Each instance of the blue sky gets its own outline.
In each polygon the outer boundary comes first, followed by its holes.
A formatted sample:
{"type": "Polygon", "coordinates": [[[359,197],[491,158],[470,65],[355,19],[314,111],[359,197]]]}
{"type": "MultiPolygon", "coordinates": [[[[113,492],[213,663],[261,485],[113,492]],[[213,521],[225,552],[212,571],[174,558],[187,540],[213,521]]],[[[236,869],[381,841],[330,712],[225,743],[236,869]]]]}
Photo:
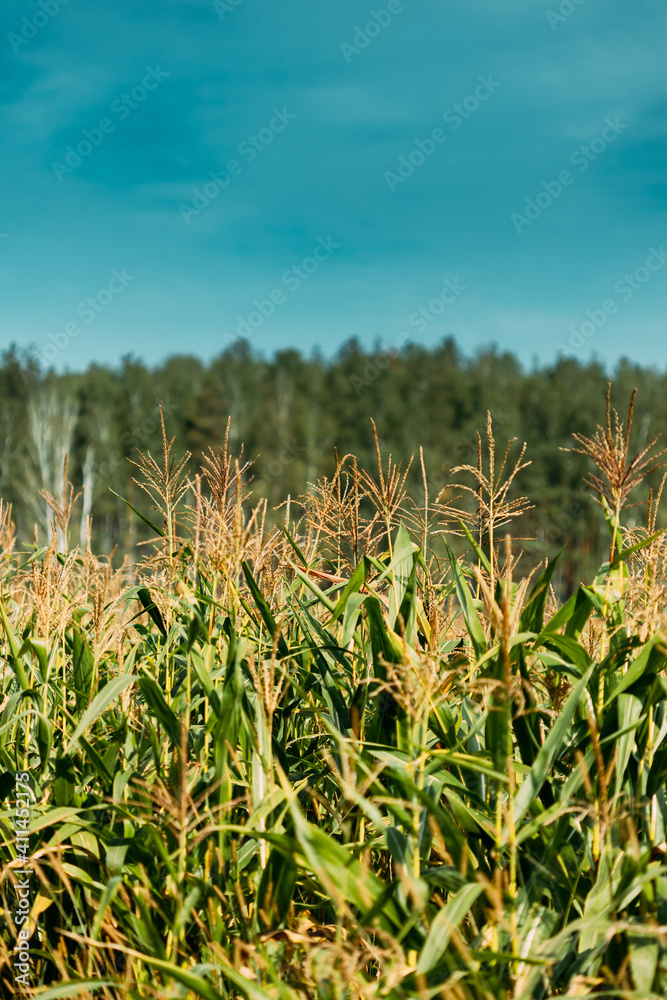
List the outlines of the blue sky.
{"type": "Polygon", "coordinates": [[[667,10],[661,0],[558,0],[377,0],[376,4],[333,0],[124,0],[4,1],[1,20],[0,348],[32,345],[58,369],[80,369],[92,361],[115,363],[128,352],[151,363],[180,352],[213,358],[241,332],[255,349],[268,354],[290,346],[331,354],[352,335],[366,344],[435,343],[452,333],[466,354],[491,343],[516,352],[524,363],[552,361],[560,352],[613,364],[622,355],[663,369],[667,363],[666,333],[667,247],[667,10]]]}

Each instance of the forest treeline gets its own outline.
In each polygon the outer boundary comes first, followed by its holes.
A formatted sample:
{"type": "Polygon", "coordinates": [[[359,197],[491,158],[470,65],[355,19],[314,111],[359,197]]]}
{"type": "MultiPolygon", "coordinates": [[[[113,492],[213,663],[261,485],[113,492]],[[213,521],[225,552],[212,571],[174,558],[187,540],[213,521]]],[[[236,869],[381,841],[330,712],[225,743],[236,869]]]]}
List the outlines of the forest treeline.
{"type": "MultiPolygon", "coordinates": [[[[47,538],[50,511],[39,491],[61,492],[63,461],[68,454],[68,476],[81,495],[70,526],[70,545],[87,539],[88,518],[92,515],[92,546],[97,552],[132,549],[143,536],[141,523],[116,493],[150,516],[149,501],[132,480],[137,450],[161,454],[160,403],[169,437],[175,437],[177,453],[192,452],[192,470],[204,451],[221,446],[230,417],[230,449],[254,460],[254,498],[267,498],[270,514],[287,496],[302,497],[319,477],[333,475],[337,456],[354,453],[363,467],[377,467],[371,420],[375,421],[382,453],[405,465],[415,455],[406,485],[418,504],[425,498],[418,449],[422,445],[430,503],[452,482],[465,482],[466,473],[451,474],[454,467],[478,462],[477,431],[485,441],[487,410],[491,415],[500,459],[507,440],[516,436],[513,457],[526,440],[528,467],[517,476],[516,492],[529,498],[534,507],[510,526],[513,536],[523,538],[525,568],[565,546],[558,582],[562,590],[571,590],[599,560],[605,544],[602,519],[583,478],[589,470],[585,458],[571,451],[574,432],[589,434],[604,421],[607,374],[602,365],[563,358],[548,366],[526,371],[512,354],[488,349],[466,358],[451,338],[431,349],[410,344],[399,353],[364,350],[356,340],[348,341],[331,361],[285,349],[269,360],[253,354],[246,343],[239,342],[209,364],[187,355],[172,357],[154,368],[128,356],[115,368],[92,364],[84,373],[41,372],[33,356],[14,347],[4,352],[0,366],[0,497],[12,505],[20,546],[47,538]]],[[[637,451],[658,434],[667,437],[667,375],[622,360],[613,374],[613,405],[624,415],[633,388],[638,388],[631,448],[637,451]]],[[[634,513],[638,524],[644,521],[646,508],[639,505],[634,513]]]]}

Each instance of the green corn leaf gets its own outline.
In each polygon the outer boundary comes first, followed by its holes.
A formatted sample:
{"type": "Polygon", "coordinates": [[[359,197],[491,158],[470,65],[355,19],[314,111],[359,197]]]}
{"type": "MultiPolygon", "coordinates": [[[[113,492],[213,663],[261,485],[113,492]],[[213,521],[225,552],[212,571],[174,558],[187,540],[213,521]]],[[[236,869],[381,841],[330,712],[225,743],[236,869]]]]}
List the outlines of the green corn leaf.
{"type": "Polygon", "coordinates": [[[458,931],[471,908],[483,891],[483,886],[479,883],[474,882],[467,885],[454,894],[434,918],[423,946],[419,955],[416,970],[417,975],[425,975],[435,968],[447,949],[453,930],[458,931]]]}
{"type": "Polygon", "coordinates": [[[562,548],[549,563],[536,582],[527,599],[521,615],[519,631],[539,633],[542,629],[547,597],[554,573],[563,550],[562,548]]]}
{"type": "Polygon", "coordinates": [[[356,568],[349,581],[342,592],[332,614],[331,624],[337,620],[346,608],[347,603],[350,596],[359,592],[360,588],[364,585],[370,566],[368,559],[363,559],[356,568]]]}
{"type": "Polygon", "coordinates": [[[617,683],[605,701],[605,708],[618,696],[649,674],[656,674],[667,666],[667,647],[665,639],[661,633],[657,633],[647,641],[636,658],[628,667],[625,674],[620,677],[617,683]]]}
{"type": "Polygon", "coordinates": [[[88,741],[85,737],[81,735],[78,741],[94,768],[105,784],[110,784],[113,778],[102,758],[97,751],[88,741]]]}
{"type": "Polygon", "coordinates": [[[8,618],[5,610],[4,603],[0,599],[0,615],[11,652],[11,664],[21,688],[25,691],[30,690],[30,685],[23,665],[21,661],[20,646],[8,618]]]}
{"type": "Polygon", "coordinates": [[[259,883],[256,898],[256,911],[261,925],[266,929],[272,929],[283,926],[288,917],[297,881],[297,867],[293,859],[284,855],[280,850],[273,848],[270,853],[259,883]]]}
{"type": "Polygon", "coordinates": [[[552,617],[543,628],[541,636],[555,633],[564,627],[567,635],[575,639],[579,636],[595,606],[590,594],[587,593],[586,588],[580,586],[572,596],[552,617]]]}
{"type": "Polygon", "coordinates": [[[446,539],[444,543],[454,579],[457,597],[463,613],[468,633],[477,657],[481,657],[487,650],[487,642],[478,616],[474,606],[472,596],[458,562],[446,539]]]}
{"type": "Polygon", "coordinates": [[[159,610],[153,601],[147,588],[143,587],[137,590],[137,596],[143,606],[145,612],[147,612],[162,634],[166,638],[167,634],[165,625],[159,610]]]}
{"type": "Polygon", "coordinates": [[[624,549],[617,549],[615,557],[613,561],[609,567],[609,571],[613,572],[619,568],[620,564],[639,551],[649,546],[664,534],[664,530],[661,530],[624,549]]]}
{"type": "Polygon", "coordinates": [[[302,583],[315,595],[318,600],[329,612],[333,614],[336,605],[314,582],[311,578],[298,567],[294,563],[290,562],[290,566],[302,583]]]}
{"type": "Polygon", "coordinates": [[[54,766],[53,799],[56,805],[61,806],[71,806],[74,800],[77,783],[77,776],[72,758],[60,755],[55,758],[54,766]]]}
{"type": "Polygon", "coordinates": [[[498,684],[494,686],[489,698],[488,712],[485,729],[485,740],[486,746],[491,752],[494,769],[500,773],[505,773],[507,768],[507,759],[512,751],[511,704],[505,684],[505,669],[503,651],[501,649],[492,664],[490,675],[498,684]]]}
{"type": "MultiPolygon", "coordinates": [[[[171,979],[185,987],[201,1000],[225,1000],[224,995],[219,992],[206,979],[189,969],[184,969],[172,962],[149,955],[138,953],[128,949],[123,949],[157,970],[161,971],[167,979],[171,979]]],[[[239,979],[249,987],[241,991],[251,1000],[266,1000],[266,994],[243,977],[239,975],[239,979]]],[[[227,966],[204,966],[212,971],[227,973],[227,966]]]]}
{"type": "Polygon", "coordinates": [[[127,500],[121,496],[109,487],[110,492],[111,492],[125,503],[143,522],[162,538],[166,538],[166,532],[155,524],[145,516],[127,500]]]}
{"type": "Polygon", "coordinates": [[[403,652],[396,637],[389,633],[378,598],[374,594],[367,596],[365,603],[368,619],[375,675],[383,680],[386,680],[386,669],[383,662],[400,663],[403,659],[403,652]]]}
{"type": "Polygon", "coordinates": [[[419,554],[418,546],[410,538],[405,525],[401,522],[398,528],[393,548],[393,559],[387,571],[392,587],[389,596],[389,619],[394,631],[398,631],[397,620],[411,579],[416,572],[416,560],[419,554]]]}
{"type": "Polygon", "coordinates": [[[164,727],[175,747],[179,747],[181,740],[181,730],[179,721],[171,708],[167,703],[162,692],[153,678],[146,676],[141,676],[138,680],[138,686],[145,701],[154,718],[164,727]]]}
{"type": "Polygon", "coordinates": [[[98,903],[92,927],[91,934],[92,941],[98,940],[99,935],[107,910],[115,898],[123,882],[122,876],[111,876],[105,886],[104,891],[98,903]]]}
{"type": "Polygon", "coordinates": [[[396,618],[395,631],[399,632],[413,648],[417,642],[417,571],[418,561],[414,554],[412,568],[402,593],[402,601],[396,618]]]}
{"type": "Polygon", "coordinates": [[[523,780],[515,799],[514,808],[514,824],[518,827],[547,778],[552,765],[561,752],[567,738],[569,728],[582,696],[594,669],[592,664],[576,684],[566,700],[545,741],[541,748],[529,773],[523,780]]]}
{"type": "Polygon", "coordinates": [[[89,992],[100,989],[104,987],[114,987],[118,984],[115,981],[97,978],[95,979],[70,979],[56,986],[34,995],[41,1000],[74,1000],[85,992],[89,992]]]}
{"type": "Polygon", "coordinates": [[[83,705],[88,703],[93,675],[94,665],[93,654],[84,637],[76,627],[72,633],[72,664],[74,680],[74,687],[77,709],[81,709],[83,705]]]}
{"type": "Polygon", "coordinates": [[[645,996],[650,996],[653,991],[654,983],[662,948],[656,939],[640,932],[629,932],[628,937],[628,947],[630,959],[630,968],[636,989],[645,996]]]}
{"type": "MultiPolygon", "coordinates": [[[[242,566],[243,572],[256,605],[265,624],[269,631],[272,640],[278,631],[278,626],[266,600],[261,593],[250,568],[247,562],[243,561],[242,566]]],[[[278,649],[282,657],[286,657],[290,654],[284,639],[281,634],[278,638],[278,649]]]]}
{"type": "Polygon", "coordinates": [[[659,789],[664,787],[667,780],[667,746],[662,746],[655,752],[647,780],[646,794],[650,799],[657,793],[659,789]]]}
{"type": "Polygon", "coordinates": [[[302,563],[304,567],[308,568],[308,563],[302,551],[288,530],[284,525],[281,525],[281,529],[287,538],[292,548],[302,563]]]}
{"type": "Polygon", "coordinates": [[[616,755],[616,760],[614,773],[615,777],[616,794],[619,794],[627,778],[626,770],[635,745],[637,728],[644,717],[643,712],[643,700],[626,692],[618,697],[618,718],[619,734],[614,743],[616,755]]]}
{"type": "Polygon", "coordinates": [[[42,767],[42,773],[43,775],[49,762],[49,758],[53,744],[53,722],[40,712],[37,712],[37,746],[39,750],[39,757],[42,767]]]}
{"type": "Polygon", "coordinates": [[[491,577],[491,565],[489,560],[463,520],[457,517],[458,522],[479,561],[489,575],[491,577]]]}
{"type": "Polygon", "coordinates": [[[546,648],[556,651],[569,667],[571,672],[580,677],[591,667],[591,659],[584,647],[567,635],[544,633],[536,638],[534,645],[536,649],[543,644],[546,648]]]}
{"type": "Polygon", "coordinates": [[[82,717],[74,732],[71,736],[64,751],[68,755],[77,744],[80,738],[97,720],[109,707],[123,691],[137,679],[136,675],[129,675],[121,674],[108,682],[95,698],[82,717]]]}
{"type": "MultiPolygon", "coordinates": [[[[333,838],[308,822],[301,811],[295,792],[287,782],[285,776],[279,772],[279,778],[287,796],[294,827],[295,838],[302,850],[305,864],[321,881],[325,889],[342,905],[349,903],[365,911],[386,894],[386,884],[333,838]]],[[[396,933],[403,926],[404,918],[392,899],[388,897],[379,915],[381,923],[386,930],[396,933]]]]}
{"type": "Polygon", "coordinates": [[[346,649],[353,637],[358,621],[361,609],[368,595],[359,593],[355,593],[350,595],[347,601],[343,617],[343,629],[341,641],[341,646],[346,649]]]}

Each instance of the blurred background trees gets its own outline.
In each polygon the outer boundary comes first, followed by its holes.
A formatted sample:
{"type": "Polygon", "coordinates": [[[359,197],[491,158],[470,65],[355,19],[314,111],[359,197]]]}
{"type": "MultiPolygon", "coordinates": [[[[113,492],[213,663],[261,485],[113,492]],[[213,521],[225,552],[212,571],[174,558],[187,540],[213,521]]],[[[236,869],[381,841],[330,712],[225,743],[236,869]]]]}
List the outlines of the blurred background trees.
{"type": "MultiPolygon", "coordinates": [[[[423,446],[430,500],[452,482],[452,467],[477,462],[477,430],[484,436],[487,410],[491,412],[498,450],[512,437],[527,441],[530,466],[518,477],[517,492],[528,495],[535,507],[510,527],[522,541],[524,570],[566,545],[557,582],[561,592],[571,591],[599,562],[606,543],[601,516],[582,478],[588,469],[584,458],[567,450],[576,431],[589,435],[604,418],[605,371],[599,363],[562,358],[552,365],[526,372],[513,355],[488,348],[467,359],[450,338],[431,349],[411,344],[399,353],[364,350],[356,340],[348,341],[331,361],[285,349],[269,359],[258,357],[243,340],[207,365],[191,356],[174,357],[153,368],[127,356],[116,369],[95,365],[80,373],[41,372],[31,355],[11,347],[0,360],[0,496],[12,504],[21,544],[34,544],[35,525],[40,543],[48,541],[50,517],[40,489],[61,496],[64,456],[68,455],[68,477],[82,493],[69,543],[86,540],[91,516],[93,550],[131,552],[143,536],[136,518],[114,493],[126,498],[150,517],[145,498],[132,481],[137,448],[157,454],[162,450],[158,404],[162,404],[168,436],[175,436],[177,451],[191,451],[193,471],[202,453],[221,444],[231,416],[230,445],[237,452],[243,442],[246,458],[256,459],[253,485],[256,498],[267,497],[271,508],[307,492],[309,482],[334,472],[335,456],[353,452],[369,470],[376,465],[370,418],[376,422],[383,454],[404,463],[415,453],[409,481],[410,493],[419,502],[424,496],[417,451],[423,446]]],[[[639,388],[632,441],[636,450],[667,429],[667,374],[621,362],[614,373],[613,403],[623,417],[633,387],[639,388]]],[[[644,518],[644,507],[636,508],[637,524],[644,518]]]]}

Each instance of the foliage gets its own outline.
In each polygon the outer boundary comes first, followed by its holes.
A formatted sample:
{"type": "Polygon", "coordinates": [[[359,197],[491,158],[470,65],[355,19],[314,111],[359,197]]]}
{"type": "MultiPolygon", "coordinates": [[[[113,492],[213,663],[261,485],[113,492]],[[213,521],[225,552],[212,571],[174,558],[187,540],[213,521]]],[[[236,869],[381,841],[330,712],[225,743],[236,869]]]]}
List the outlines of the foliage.
{"type": "MultiPolygon", "coordinates": [[[[667,991],[667,797],[667,642],[662,630],[664,537],[656,528],[656,495],[645,528],[624,524],[624,500],[607,515],[611,556],[594,577],[559,604],[552,588],[558,556],[520,580],[514,543],[496,529],[521,509],[510,501],[494,464],[495,444],[489,419],[486,459],[461,464],[458,476],[472,476],[475,512],[442,498],[429,506],[427,463],[422,460],[423,503],[410,500],[405,470],[383,455],[376,433],[374,472],[347,454],[305,494],[282,507],[282,525],[268,524],[266,500],[250,495],[250,464],[235,450],[229,429],[196,478],[188,481],[162,425],[163,460],[141,455],[137,483],[156,502],[161,518],[131,502],[154,543],[139,563],[116,565],[69,541],[73,505],[50,498],[55,520],[48,545],[17,546],[9,510],[0,508],[3,643],[0,717],[2,894],[5,913],[13,913],[16,856],[12,824],[14,771],[29,771],[33,785],[31,959],[37,996],[357,1000],[361,998],[481,1000],[561,996],[660,997],[667,991]]],[[[16,927],[7,919],[0,934],[1,989],[10,997],[16,927]]],[[[522,450],[506,474],[523,480],[522,450]]],[[[609,467],[610,451],[602,451],[599,474],[609,467]]],[[[615,447],[599,430],[599,447],[615,447]]]]}
{"type": "MultiPolygon", "coordinates": [[[[357,454],[360,469],[376,464],[369,420],[374,419],[383,450],[405,458],[423,448],[430,501],[451,484],[453,467],[478,464],[477,430],[484,432],[487,411],[491,412],[496,437],[527,442],[531,465],[521,474],[521,489],[535,506],[520,520],[524,574],[568,544],[555,570],[553,586],[560,597],[569,596],[582,581],[592,579],[606,547],[606,529],[582,481],[588,462],[575,449],[574,430],[590,437],[598,421],[598,405],[607,377],[601,365],[563,357],[551,365],[526,371],[511,354],[487,350],[465,358],[451,339],[429,347],[409,345],[401,351],[364,350],[352,340],[330,359],[306,358],[293,350],[277,352],[272,359],[258,357],[243,340],[206,365],[192,356],[173,357],[153,369],[128,356],[116,370],[93,364],[83,372],[40,372],[31,358],[9,350],[0,360],[0,422],[4,447],[0,452],[0,495],[11,505],[19,539],[32,541],[37,522],[40,542],[48,542],[48,514],[39,494],[44,488],[59,499],[64,451],[69,452],[69,476],[82,497],[71,539],[86,549],[89,526],[93,551],[110,554],[116,547],[115,568],[125,555],[134,562],[151,532],[117,496],[139,507],[143,498],[129,460],[138,460],[138,451],[158,454],[162,447],[158,403],[183,452],[192,452],[190,471],[193,478],[204,455],[222,446],[231,414],[230,445],[237,452],[242,441],[253,464],[255,497],[268,499],[267,517],[275,522],[274,507],[323,476],[334,477],[336,454],[357,454]]],[[[621,362],[614,373],[616,389],[625,400],[635,385],[640,389],[635,411],[635,445],[639,452],[656,434],[667,432],[667,374],[621,362]]],[[[414,462],[406,483],[410,495],[423,504],[423,481],[419,464],[414,462]]],[[[649,479],[656,492],[660,481],[654,473],[649,479]]]]}

